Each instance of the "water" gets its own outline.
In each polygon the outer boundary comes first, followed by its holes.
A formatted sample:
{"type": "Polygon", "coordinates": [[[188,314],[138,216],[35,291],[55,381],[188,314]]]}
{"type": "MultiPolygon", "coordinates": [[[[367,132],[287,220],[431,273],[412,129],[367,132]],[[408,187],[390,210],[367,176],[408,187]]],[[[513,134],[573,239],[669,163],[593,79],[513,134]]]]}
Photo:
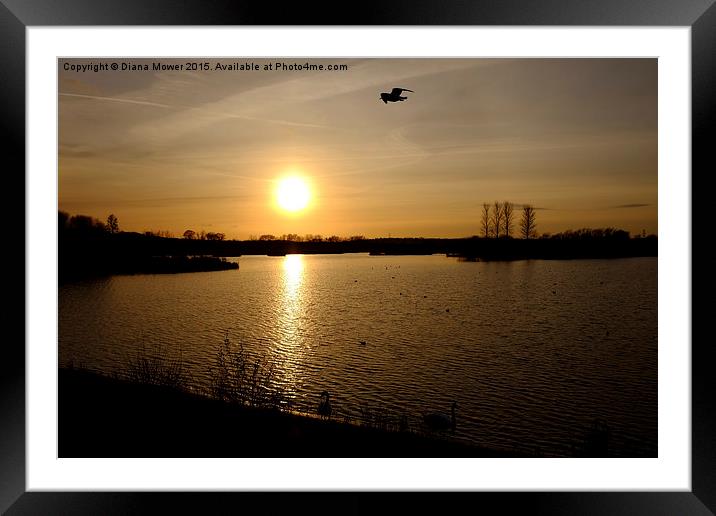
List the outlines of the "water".
{"type": "Polygon", "coordinates": [[[189,274],[120,276],[60,286],[59,293],[59,361],[107,373],[121,370],[132,355],[162,351],[183,358],[199,389],[208,387],[209,371],[227,329],[232,342],[275,364],[275,385],[290,393],[297,407],[317,407],[320,391],[329,390],[334,409],[354,414],[360,406],[378,408],[390,414],[407,414],[411,423],[420,421],[422,414],[435,411],[449,413],[452,400],[458,401],[456,438],[497,449],[531,451],[554,456],[570,455],[571,447],[595,418],[603,419],[610,427],[610,454],[625,456],[657,455],[657,259],[487,262],[463,262],[443,256],[374,256],[352,254],[338,255],[241,256],[239,270],[189,274]]]}

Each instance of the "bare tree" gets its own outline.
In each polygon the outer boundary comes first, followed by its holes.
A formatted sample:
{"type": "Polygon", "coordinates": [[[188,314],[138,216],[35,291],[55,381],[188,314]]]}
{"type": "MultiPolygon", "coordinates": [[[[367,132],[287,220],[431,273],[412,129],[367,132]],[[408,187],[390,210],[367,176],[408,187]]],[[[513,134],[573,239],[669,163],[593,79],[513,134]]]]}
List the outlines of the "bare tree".
{"type": "Polygon", "coordinates": [[[106,227],[109,233],[114,234],[119,232],[119,226],[117,217],[113,214],[110,214],[107,218],[107,220],[106,227]]]}
{"type": "Polygon", "coordinates": [[[483,203],[482,208],[481,228],[483,235],[485,238],[489,237],[491,232],[490,225],[490,205],[487,203],[483,203]]]}
{"type": "Polygon", "coordinates": [[[536,238],[536,213],[534,208],[530,205],[524,205],[523,208],[522,217],[520,225],[521,231],[521,236],[525,239],[536,238]]]}
{"type": "Polygon", "coordinates": [[[498,239],[501,233],[503,216],[502,205],[499,201],[495,201],[493,208],[493,214],[492,218],[493,226],[493,236],[498,239]]]}
{"type": "Polygon", "coordinates": [[[507,201],[506,200],[503,204],[502,214],[503,212],[503,235],[509,238],[513,227],[514,218],[513,213],[513,204],[507,201]]]}

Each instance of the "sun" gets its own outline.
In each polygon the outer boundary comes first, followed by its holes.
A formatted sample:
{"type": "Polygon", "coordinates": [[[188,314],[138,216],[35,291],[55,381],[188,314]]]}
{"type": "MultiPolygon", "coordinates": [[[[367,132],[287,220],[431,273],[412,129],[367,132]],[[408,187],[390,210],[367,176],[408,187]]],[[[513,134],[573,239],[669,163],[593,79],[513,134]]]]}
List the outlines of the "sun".
{"type": "Polygon", "coordinates": [[[292,213],[297,213],[307,208],[311,199],[311,192],[307,182],[303,178],[296,176],[291,176],[280,180],[276,189],[276,204],[283,210],[292,213]]]}

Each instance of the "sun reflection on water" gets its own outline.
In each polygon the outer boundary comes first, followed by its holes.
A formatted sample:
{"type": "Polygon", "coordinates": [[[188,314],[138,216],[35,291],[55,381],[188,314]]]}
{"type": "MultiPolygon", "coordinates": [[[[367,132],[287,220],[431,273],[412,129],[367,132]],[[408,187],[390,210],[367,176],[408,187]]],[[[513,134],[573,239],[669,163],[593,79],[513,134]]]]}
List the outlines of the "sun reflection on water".
{"type": "Polygon", "coordinates": [[[284,289],[287,303],[300,303],[301,287],[303,276],[304,264],[302,255],[291,254],[285,257],[283,265],[284,275],[284,289]]]}
{"type": "Polygon", "coordinates": [[[283,261],[282,294],[279,300],[278,318],[277,322],[280,338],[278,355],[284,358],[280,383],[290,392],[300,391],[302,382],[299,373],[305,352],[303,339],[304,335],[301,326],[302,317],[305,309],[304,262],[302,255],[291,254],[286,256],[283,261]]]}

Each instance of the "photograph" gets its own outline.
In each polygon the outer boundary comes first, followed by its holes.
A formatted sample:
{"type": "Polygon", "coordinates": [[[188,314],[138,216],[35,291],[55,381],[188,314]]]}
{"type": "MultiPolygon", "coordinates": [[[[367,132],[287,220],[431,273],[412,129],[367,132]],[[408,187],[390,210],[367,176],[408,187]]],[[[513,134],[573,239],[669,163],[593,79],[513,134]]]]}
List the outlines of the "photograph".
{"type": "Polygon", "coordinates": [[[345,58],[243,57],[229,58],[57,58],[57,157],[58,457],[335,457],[658,458],[658,58],[345,58]]]}

